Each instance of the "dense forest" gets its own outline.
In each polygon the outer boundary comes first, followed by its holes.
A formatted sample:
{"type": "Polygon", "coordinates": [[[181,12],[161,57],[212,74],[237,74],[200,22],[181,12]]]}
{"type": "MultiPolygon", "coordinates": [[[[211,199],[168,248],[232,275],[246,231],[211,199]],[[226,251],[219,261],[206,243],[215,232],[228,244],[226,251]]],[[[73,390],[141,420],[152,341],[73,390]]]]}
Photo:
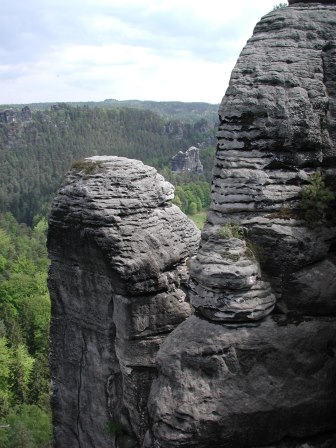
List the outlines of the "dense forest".
{"type": "MultiPolygon", "coordinates": [[[[212,104],[200,102],[159,101],[124,100],[120,101],[115,99],[105,99],[107,100],[96,102],[91,101],[87,102],[70,102],[64,103],[66,106],[75,107],[104,108],[102,109],[129,108],[150,111],[155,113],[169,120],[179,120],[185,123],[194,123],[202,119],[206,119],[210,123],[216,122],[218,118],[218,112],[219,104],[212,104]]],[[[34,111],[43,111],[50,110],[54,105],[54,103],[33,103],[28,105],[30,109],[34,111]]],[[[15,105],[2,105],[0,109],[10,109],[20,110],[27,104],[17,104],[15,105]]]]}
{"type": "Polygon", "coordinates": [[[107,100],[104,107],[85,104],[73,106],[62,104],[51,107],[37,107],[23,117],[17,112],[7,117],[0,112],[0,383],[0,446],[4,448],[48,448],[52,446],[52,434],[49,401],[50,383],[48,358],[49,342],[50,301],[47,286],[48,259],[46,249],[47,217],[51,202],[65,174],[75,161],[91,155],[116,155],[140,159],[145,163],[156,167],[161,174],[176,187],[174,202],[201,227],[205,218],[205,211],[210,202],[210,184],[212,167],[215,150],[213,145],[215,122],[208,119],[212,114],[202,103],[147,103],[154,110],[145,110],[145,102],[130,102],[134,108],[116,107],[116,100],[107,100]],[[170,159],[180,150],[184,150],[193,145],[201,146],[200,158],[204,168],[204,174],[171,172],[170,159]]]}
{"type": "Polygon", "coordinates": [[[25,121],[0,122],[0,212],[10,211],[17,220],[31,226],[34,222],[34,217],[44,215],[64,176],[74,161],[93,155],[116,155],[139,159],[159,169],[170,168],[170,158],[180,150],[186,150],[189,146],[197,144],[209,145],[213,140],[215,124],[202,119],[191,124],[175,120],[167,120],[150,111],[127,108],[111,109],[80,107],[73,107],[63,104],[46,111],[33,112],[31,118],[25,121]]]}
{"type": "Polygon", "coordinates": [[[48,340],[50,313],[50,301],[47,286],[47,271],[49,263],[46,250],[46,239],[47,221],[43,219],[37,223],[33,229],[23,224],[18,224],[10,213],[0,215],[0,447],[5,448],[44,448],[51,447],[51,428],[49,404],[49,392],[50,384],[48,358],[49,345],[48,340]]]}

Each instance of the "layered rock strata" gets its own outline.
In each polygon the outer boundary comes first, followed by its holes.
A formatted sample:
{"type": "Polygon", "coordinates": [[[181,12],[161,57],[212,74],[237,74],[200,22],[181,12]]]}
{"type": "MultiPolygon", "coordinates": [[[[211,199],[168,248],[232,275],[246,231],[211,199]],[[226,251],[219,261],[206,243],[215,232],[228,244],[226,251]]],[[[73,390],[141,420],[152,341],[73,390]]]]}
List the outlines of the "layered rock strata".
{"type": "Polygon", "coordinates": [[[187,217],[175,206],[169,203],[174,194],[172,185],[164,181],[155,169],[144,165],[138,161],[115,157],[94,157],[74,164],[53,203],[49,230],[48,245],[51,262],[49,280],[52,304],[51,341],[51,365],[53,384],[52,408],[56,447],[86,448],[139,447],[148,426],[147,399],[151,383],[156,373],[155,359],[158,348],[168,333],[190,314],[190,305],[186,300],[185,290],[188,277],[187,261],[194,253],[199,243],[199,232],[187,217]]]}
{"type": "Polygon", "coordinates": [[[158,354],[159,375],[153,384],[149,404],[152,426],[146,437],[148,447],[162,448],[179,447],[203,447],[242,448],[267,446],[272,447],[334,447],[336,426],[336,282],[336,250],[335,203],[330,200],[332,190],[335,194],[336,156],[336,72],[335,67],[336,5],[323,2],[301,2],[288,8],[277,9],[262,18],[241,54],[232,74],[230,84],[220,106],[220,122],[217,151],[213,174],[212,201],[198,254],[191,266],[190,295],[195,314],[182,323],[165,341],[158,354]],[[303,192],[309,185],[328,196],[313,223],[303,211],[303,192]]]}
{"type": "Polygon", "coordinates": [[[336,2],[335,0],[288,0],[288,4],[291,5],[301,3],[305,4],[308,3],[312,3],[329,4],[335,4],[336,2]]]}

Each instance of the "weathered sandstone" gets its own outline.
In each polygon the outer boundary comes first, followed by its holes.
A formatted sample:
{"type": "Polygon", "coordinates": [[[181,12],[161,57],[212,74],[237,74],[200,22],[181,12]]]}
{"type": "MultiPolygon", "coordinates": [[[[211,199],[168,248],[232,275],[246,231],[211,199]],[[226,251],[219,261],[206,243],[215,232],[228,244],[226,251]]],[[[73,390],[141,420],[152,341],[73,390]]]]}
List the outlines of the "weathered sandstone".
{"type": "Polygon", "coordinates": [[[165,336],[190,314],[190,306],[186,299],[185,290],[188,277],[187,259],[194,254],[199,242],[199,232],[187,217],[175,206],[169,203],[174,194],[172,185],[164,181],[155,169],[144,165],[138,161],[115,157],[94,157],[74,165],[53,203],[48,242],[51,263],[49,281],[52,303],[51,337],[52,341],[51,365],[53,380],[53,422],[57,448],[140,446],[148,425],[147,398],[156,371],[155,356],[165,336]]]}
{"type": "Polygon", "coordinates": [[[256,326],[242,325],[235,328],[221,324],[217,324],[192,316],[179,326],[166,340],[159,352],[158,359],[160,376],[151,389],[154,420],[151,428],[160,447],[227,447],[232,448],[253,447],[279,441],[286,437],[300,438],[304,436],[330,430],[335,424],[334,418],[336,410],[335,389],[336,360],[333,354],[336,347],[336,327],[329,318],[303,320],[294,324],[280,325],[269,317],[256,326]]]}
{"type": "Polygon", "coordinates": [[[336,72],[335,67],[336,5],[322,2],[301,3],[270,12],[257,24],[232,73],[230,84],[221,104],[217,151],[213,174],[212,201],[197,257],[192,263],[189,295],[196,314],[178,326],[166,339],[158,353],[159,376],[152,385],[149,406],[152,425],[146,436],[147,447],[161,448],[182,447],[254,448],[264,446],[280,448],[335,447],[336,375],[335,349],[336,331],[336,253],[335,202],[325,204],[325,213],[314,223],[308,222],[302,210],[302,192],[316,173],[320,173],[330,190],[336,193],[336,72]]]}
{"type": "Polygon", "coordinates": [[[336,4],[336,1],[334,0],[288,0],[288,4],[291,5],[299,3],[304,3],[302,4],[308,3],[312,3],[329,4],[336,4]]]}
{"type": "MultiPolygon", "coordinates": [[[[242,52],[232,75],[229,87],[220,107],[219,141],[214,170],[211,207],[198,258],[192,267],[192,281],[202,287],[222,296],[232,287],[226,285],[223,276],[229,280],[234,272],[238,280],[243,278],[239,270],[244,258],[232,259],[231,269],[223,268],[224,263],[212,258],[212,254],[223,252],[224,243],[216,236],[223,225],[239,224],[243,229],[250,248],[261,269],[255,269],[249,285],[242,283],[240,289],[243,303],[249,288],[253,288],[260,279],[264,285],[271,284],[275,297],[281,301],[284,292],[294,288],[298,277],[308,276],[309,267],[316,271],[313,263],[319,263],[334,254],[335,227],[329,220],[311,230],[299,215],[302,190],[313,173],[320,169],[332,189],[336,170],[336,130],[335,121],[336,99],[336,73],[333,55],[335,32],[336,6],[313,3],[302,7],[281,8],[266,15],[256,26],[254,34],[242,52]],[[209,278],[221,278],[216,284],[203,276],[205,269],[209,278]],[[212,260],[211,264],[205,260],[203,254],[212,260]]],[[[225,252],[234,252],[238,246],[234,238],[226,243],[225,252]]],[[[217,313],[225,312],[228,301],[223,301],[222,305],[213,303],[217,313]]],[[[313,312],[311,304],[305,309],[304,299],[299,307],[303,313],[313,312]]],[[[289,308],[298,309],[286,292],[285,299],[289,308]]],[[[265,299],[265,314],[270,313],[269,293],[265,299]]],[[[327,312],[335,311],[335,300],[330,301],[327,312]]],[[[336,289],[333,285],[326,295],[335,297],[336,289]]],[[[198,294],[192,300],[201,313],[198,294]]],[[[256,315],[251,307],[251,314],[245,316],[252,320],[256,315]]],[[[255,311],[260,311],[260,300],[255,303],[255,311]]]]}

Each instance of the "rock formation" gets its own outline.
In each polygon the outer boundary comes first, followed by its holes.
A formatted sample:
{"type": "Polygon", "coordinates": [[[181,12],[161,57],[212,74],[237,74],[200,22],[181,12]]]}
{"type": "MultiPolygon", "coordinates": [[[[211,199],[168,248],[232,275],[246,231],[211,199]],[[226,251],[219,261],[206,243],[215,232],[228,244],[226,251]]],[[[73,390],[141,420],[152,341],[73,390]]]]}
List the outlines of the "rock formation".
{"type": "Polygon", "coordinates": [[[333,195],[336,191],[336,7],[335,2],[292,2],[290,7],[277,9],[262,18],[239,58],[220,108],[220,122],[212,188],[212,202],[198,253],[190,266],[189,296],[195,312],[191,315],[186,290],[188,275],[186,263],[198,247],[198,232],[186,217],[168,203],[173,189],[155,171],[139,162],[118,158],[93,158],[75,164],[54,202],[50,223],[49,250],[52,261],[49,282],[52,299],[52,327],[53,418],[57,448],[122,448],[336,448],[336,228],[333,195]]]}
{"type": "Polygon", "coordinates": [[[26,107],[23,107],[21,111],[15,111],[12,109],[8,109],[0,112],[0,123],[13,123],[22,122],[22,123],[31,121],[32,117],[32,113],[29,107],[25,106],[26,107]]]}
{"type": "Polygon", "coordinates": [[[175,172],[185,172],[185,171],[189,172],[202,173],[203,171],[203,167],[201,162],[199,158],[199,149],[193,146],[184,152],[179,151],[176,155],[172,157],[172,171],[175,172]]]}
{"type": "Polygon", "coordinates": [[[56,447],[86,448],[129,447],[140,446],[148,425],[147,398],[152,380],[156,373],[155,357],[160,344],[167,334],[190,314],[190,305],[185,298],[185,290],[188,277],[187,260],[196,251],[199,241],[199,232],[191,222],[170,200],[173,196],[173,187],[151,168],[138,161],[115,157],[95,157],[75,163],[54,201],[50,221],[48,245],[51,262],[49,281],[52,302],[51,347],[51,363],[53,386],[52,407],[56,447]]]}
{"type": "Polygon", "coordinates": [[[319,1],[313,0],[288,0],[288,4],[291,5],[299,3],[303,3],[303,4],[307,3],[311,3],[328,4],[335,4],[335,0],[317,0],[319,1]]]}
{"type": "Polygon", "coordinates": [[[220,107],[219,141],[213,174],[212,201],[197,258],[191,265],[190,298],[196,312],[168,336],[158,352],[159,375],[152,386],[149,406],[152,425],[147,435],[148,447],[162,448],[179,447],[206,447],[241,448],[266,446],[279,447],[336,447],[336,413],[336,264],[336,238],[335,215],[330,190],[336,191],[336,72],[335,68],[336,4],[318,2],[301,3],[276,10],[261,18],[234,68],[229,86],[220,107]],[[314,191],[326,198],[319,206],[314,201],[314,191]],[[304,190],[313,196],[303,204],[304,190]],[[309,213],[315,216],[315,223],[308,219],[309,213]]]}

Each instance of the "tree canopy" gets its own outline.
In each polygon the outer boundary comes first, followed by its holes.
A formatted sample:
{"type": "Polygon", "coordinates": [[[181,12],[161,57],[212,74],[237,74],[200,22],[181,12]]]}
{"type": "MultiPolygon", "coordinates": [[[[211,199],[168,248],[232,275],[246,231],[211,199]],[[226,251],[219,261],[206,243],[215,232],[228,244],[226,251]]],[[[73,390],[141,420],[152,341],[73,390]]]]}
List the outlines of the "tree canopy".
{"type": "Polygon", "coordinates": [[[49,367],[48,363],[50,306],[50,300],[46,283],[47,277],[48,261],[46,249],[46,234],[47,224],[44,218],[32,229],[23,224],[18,224],[10,212],[0,216],[0,367],[0,426],[5,426],[0,432],[0,446],[4,448],[13,448],[19,446],[25,448],[45,448],[51,446],[51,427],[49,405],[49,367]]]}
{"type": "Polygon", "coordinates": [[[165,119],[153,112],[128,108],[110,109],[82,107],[72,107],[64,105],[55,110],[33,112],[31,121],[24,122],[0,123],[0,212],[10,211],[18,221],[33,225],[34,216],[46,214],[48,207],[64,176],[74,161],[95,155],[115,155],[138,159],[157,168],[170,165],[170,159],[175,153],[207,138],[213,133],[213,125],[206,127],[203,120],[193,124],[165,119]]]}

